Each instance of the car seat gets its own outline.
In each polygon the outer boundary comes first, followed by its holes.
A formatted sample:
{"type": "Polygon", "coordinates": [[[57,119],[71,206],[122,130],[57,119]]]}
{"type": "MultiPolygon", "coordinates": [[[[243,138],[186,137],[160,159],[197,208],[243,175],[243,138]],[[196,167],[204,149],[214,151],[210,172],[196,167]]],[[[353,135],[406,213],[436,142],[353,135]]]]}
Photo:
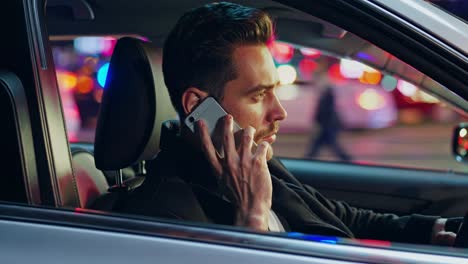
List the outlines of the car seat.
{"type": "Polygon", "coordinates": [[[137,177],[130,181],[122,181],[122,170],[129,166],[153,159],[159,151],[160,142],[161,126],[164,121],[177,118],[176,113],[171,103],[169,95],[162,76],[162,51],[149,42],[134,38],[125,37],[118,40],[111,59],[99,115],[94,146],[94,153],[96,168],[106,172],[116,174],[116,186],[111,187],[108,193],[98,199],[92,208],[102,210],[112,210],[116,202],[142,183],[142,177],[137,177]]]}

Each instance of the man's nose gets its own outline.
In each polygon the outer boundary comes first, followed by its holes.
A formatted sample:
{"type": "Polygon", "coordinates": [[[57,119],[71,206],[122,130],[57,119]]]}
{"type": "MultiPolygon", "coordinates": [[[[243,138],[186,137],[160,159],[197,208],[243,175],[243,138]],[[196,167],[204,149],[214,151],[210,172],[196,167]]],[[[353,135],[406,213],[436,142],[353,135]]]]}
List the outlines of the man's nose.
{"type": "Polygon", "coordinates": [[[273,103],[271,110],[272,111],[271,116],[272,121],[279,121],[283,120],[287,117],[287,113],[286,111],[281,104],[279,99],[275,94],[274,98],[273,103]]]}

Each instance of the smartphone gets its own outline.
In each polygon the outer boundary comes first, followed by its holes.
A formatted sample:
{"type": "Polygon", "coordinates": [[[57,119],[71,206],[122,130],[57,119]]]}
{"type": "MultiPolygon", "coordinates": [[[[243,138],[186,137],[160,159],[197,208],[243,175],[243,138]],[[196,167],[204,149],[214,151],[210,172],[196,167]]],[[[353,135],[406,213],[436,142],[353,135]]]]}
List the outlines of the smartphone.
{"type": "MultiPolygon", "coordinates": [[[[206,97],[186,118],[184,122],[187,127],[193,132],[195,132],[195,125],[197,121],[201,119],[205,121],[213,143],[215,149],[220,157],[224,157],[223,142],[223,129],[224,123],[223,118],[228,114],[218,102],[212,97],[206,97]]],[[[242,128],[234,121],[233,127],[233,131],[236,145],[236,149],[240,143],[240,139],[242,135],[242,128]]],[[[255,141],[254,146],[256,147],[255,141]]]]}

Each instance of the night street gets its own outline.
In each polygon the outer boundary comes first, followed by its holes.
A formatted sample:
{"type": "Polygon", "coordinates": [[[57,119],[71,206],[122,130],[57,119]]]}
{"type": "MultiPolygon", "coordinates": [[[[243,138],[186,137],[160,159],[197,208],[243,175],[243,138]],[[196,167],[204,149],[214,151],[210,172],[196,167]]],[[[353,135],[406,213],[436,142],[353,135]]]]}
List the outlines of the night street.
{"type": "MultiPolygon", "coordinates": [[[[468,164],[466,165],[456,162],[451,154],[450,143],[452,131],[452,124],[428,124],[426,125],[395,127],[379,130],[357,131],[346,131],[341,134],[340,141],[345,149],[352,155],[354,162],[360,162],[393,165],[399,164],[403,166],[442,169],[461,171],[468,172],[468,164]]],[[[302,134],[280,134],[275,145],[275,155],[280,156],[302,158],[307,148],[310,141],[310,134],[300,133],[302,134]]],[[[327,148],[323,148],[320,153],[321,159],[328,160],[334,160],[338,159],[327,148]]]]}

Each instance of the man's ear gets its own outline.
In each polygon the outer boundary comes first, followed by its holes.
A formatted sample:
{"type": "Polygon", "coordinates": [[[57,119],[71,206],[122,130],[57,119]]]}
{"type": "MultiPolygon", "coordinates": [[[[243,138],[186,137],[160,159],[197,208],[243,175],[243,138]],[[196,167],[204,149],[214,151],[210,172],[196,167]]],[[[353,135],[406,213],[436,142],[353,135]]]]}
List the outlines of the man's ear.
{"type": "Polygon", "coordinates": [[[182,106],[184,110],[185,115],[186,115],[193,111],[193,110],[204,98],[208,96],[208,93],[199,89],[194,87],[189,87],[191,88],[186,89],[182,96],[182,106]]]}

